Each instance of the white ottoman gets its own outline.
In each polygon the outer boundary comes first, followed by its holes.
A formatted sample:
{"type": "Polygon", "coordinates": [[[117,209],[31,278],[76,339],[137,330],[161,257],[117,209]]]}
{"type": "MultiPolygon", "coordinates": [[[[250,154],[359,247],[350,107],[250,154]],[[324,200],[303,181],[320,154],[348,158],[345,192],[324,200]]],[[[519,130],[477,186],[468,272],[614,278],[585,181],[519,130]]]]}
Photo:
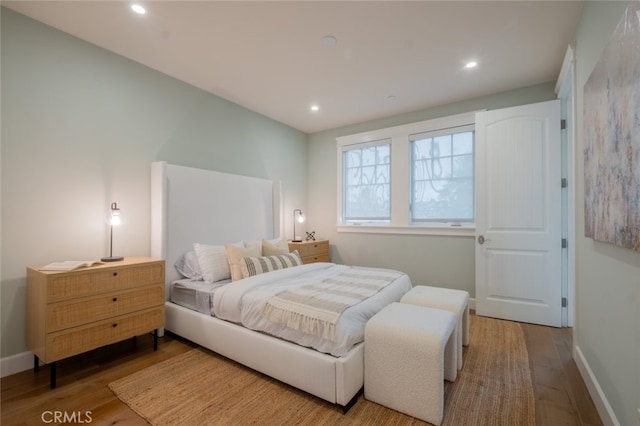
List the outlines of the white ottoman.
{"type": "Polygon", "coordinates": [[[463,361],[463,351],[462,346],[468,346],[469,342],[469,310],[468,305],[469,293],[461,290],[442,288],[419,285],[414,287],[401,298],[400,302],[405,303],[451,311],[456,314],[458,318],[455,331],[458,344],[457,347],[457,364],[458,370],[462,369],[463,361]]]}
{"type": "Polygon", "coordinates": [[[364,358],[365,376],[364,382],[365,398],[372,401],[436,425],[440,424],[443,418],[444,404],[444,380],[454,381],[457,374],[455,349],[456,345],[454,331],[456,323],[456,315],[449,311],[436,309],[401,303],[392,303],[383,309],[367,322],[365,329],[364,358]]]}

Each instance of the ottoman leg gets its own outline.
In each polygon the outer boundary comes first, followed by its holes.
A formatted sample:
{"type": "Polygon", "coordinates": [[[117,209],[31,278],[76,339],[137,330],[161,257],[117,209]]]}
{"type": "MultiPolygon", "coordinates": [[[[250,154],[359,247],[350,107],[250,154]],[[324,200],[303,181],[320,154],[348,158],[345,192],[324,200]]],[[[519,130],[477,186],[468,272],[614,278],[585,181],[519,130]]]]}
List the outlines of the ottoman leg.
{"type": "Polygon", "coordinates": [[[468,346],[470,342],[470,326],[469,309],[468,304],[467,304],[464,309],[462,325],[463,325],[463,344],[464,346],[468,346]]]}
{"type": "Polygon", "coordinates": [[[457,377],[458,365],[458,358],[457,354],[458,344],[458,338],[455,328],[448,338],[446,344],[443,349],[444,355],[444,360],[443,364],[444,370],[444,379],[451,382],[455,381],[457,377]]]}

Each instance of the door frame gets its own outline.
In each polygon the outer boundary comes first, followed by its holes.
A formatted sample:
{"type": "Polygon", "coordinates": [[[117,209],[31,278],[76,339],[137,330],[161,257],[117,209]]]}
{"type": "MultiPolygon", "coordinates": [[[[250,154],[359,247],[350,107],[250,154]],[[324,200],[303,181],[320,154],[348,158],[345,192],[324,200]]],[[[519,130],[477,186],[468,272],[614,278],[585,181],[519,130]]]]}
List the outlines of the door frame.
{"type": "Polygon", "coordinates": [[[576,133],[575,129],[576,117],[576,87],[574,49],[570,44],[567,49],[555,88],[555,92],[561,103],[561,119],[565,120],[566,127],[561,134],[563,147],[562,170],[562,177],[567,179],[567,187],[563,194],[563,237],[567,238],[567,249],[563,251],[563,266],[562,295],[567,301],[567,307],[562,309],[562,327],[575,327],[575,305],[576,295],[575,291],[576,277],[575,247],[576,241],[575,217],[576,213],[575,205],[576,159],[576,133]]]}

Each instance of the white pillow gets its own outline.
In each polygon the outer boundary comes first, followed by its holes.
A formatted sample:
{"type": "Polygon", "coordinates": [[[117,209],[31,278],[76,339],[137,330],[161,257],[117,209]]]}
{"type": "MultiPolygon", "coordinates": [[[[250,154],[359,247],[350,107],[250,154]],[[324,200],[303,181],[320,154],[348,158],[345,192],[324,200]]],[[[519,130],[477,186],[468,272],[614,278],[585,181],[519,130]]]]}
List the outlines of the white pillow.
{"type": "Polygon", "coordinates": [[[229,279],[231,275],[226,255],[226,251],[224,246],[207,245],[198,243],[194,243],[194,249],[199,264],[203,279],[207,282],[212,283],[222,280],[229,279]]]}
{"type": "Polygon", "coordinates": [[[272,256],[282,254],[288,254],[289,252],[288,242],[282,239],[266,240],[262,239],[262,256],[272,256]]]}
{"type": "Polygon", "coordinates": [[[247,257],[243,258],[241,264],[242,276],[245,278],[272,271],[301,265],[303,264],[300,258],[297,249],[291,253],[271,256],[255,257],[247,257]]]}
{"type": "Polygon", "coordinates": [[[243,247],[248,247],[256,245],[260,245],[261,244],[261,240],[253,240],[249,241],[245,240],[243,242],[243,247]]]}
{"type": "Polygon", "coordinates": [[[203,280],[202,274],[197,257],[194,250],[188,252],[183,256],[178,259],[174,265],[179,273],[185,277],[194,280],[203,280]]]}
{"type": "Polygon", "coordinates": [[[242,274],[241,265],[242,259],[245,257],[259,257],[261,254],[261,246],[258,242],[258,244],[249,245],[248,247],[240,247],[230,244],[225,244],[225,248],[232,282],[243,278],[242,274]]]}

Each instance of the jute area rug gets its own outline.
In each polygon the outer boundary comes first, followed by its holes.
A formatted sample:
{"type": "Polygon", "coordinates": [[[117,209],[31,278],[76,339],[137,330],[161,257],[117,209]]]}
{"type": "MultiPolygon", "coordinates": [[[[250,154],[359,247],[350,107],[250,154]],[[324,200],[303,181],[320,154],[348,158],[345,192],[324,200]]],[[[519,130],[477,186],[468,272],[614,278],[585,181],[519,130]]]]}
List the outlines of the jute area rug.
{"type": "MultiPolygon", "coordinates": [[[[327,402],[272,379],[204,349],[197,348],[108,384],[114,393],[133,410],[153,425],[245,425],[249,424],[326,425],[422,425],[427,423],[366,400],[362,395],[347,414],[327,402]]],[[[470,344],[465,350],[463,367],[455,383],[445,382],[445,403],[443,424],[449,426],[472,425],[535,425],[535,402],[524,335],[519,323],[472,316],[470,344]]],[[[418,399],[420,395],[407,395],[418,399]]]]}

